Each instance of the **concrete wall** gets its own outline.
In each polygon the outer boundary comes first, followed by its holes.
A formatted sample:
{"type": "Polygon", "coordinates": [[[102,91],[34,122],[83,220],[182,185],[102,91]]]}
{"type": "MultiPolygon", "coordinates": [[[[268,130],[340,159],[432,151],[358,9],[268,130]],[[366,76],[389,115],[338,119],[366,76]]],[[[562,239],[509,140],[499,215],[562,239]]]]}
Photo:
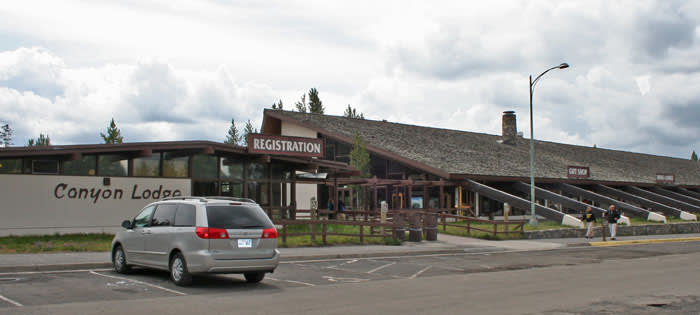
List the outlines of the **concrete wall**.
{"type": "Polygon", "coordinates": [[[108,187],[103,184],[103,177],[87,176],[21,175],[0,175],[0,235],[11,235],[102,232],[112,233],[121,229],[120,225],[122,221],[133,217],[146,205],[169,195],[190,195],[191,179],[114,177],[110,178],[111,183],[108,187]]]}
{"type": "MultiPolygon", "coordinates": [[[[617,236],[653,235],[673,234],[696,233],[700,233],[700,223],[694,222],[692,223],[655,224],[628,226],[618,225],[617,230],[617,236]]],[[[524,232],[524,238],[529,239],[573,238],[584,238],[586,229],[552,229],[554,230],[532,231],[524,232]]],[[[600,225],[597,225],[593,232],[595,238],[601,238],[601,232],[600,225]]],[[[609,238],[609,230],[606,230],[606,234],[609,238]]]]}
{"type": "Polygon", "coordinates": [[[316,132],[307,128],[288,122],[282,120],[281,129],[281,135],[284,136],[307,137],[308,138],[316,138],[318,137],[316,132]]]}

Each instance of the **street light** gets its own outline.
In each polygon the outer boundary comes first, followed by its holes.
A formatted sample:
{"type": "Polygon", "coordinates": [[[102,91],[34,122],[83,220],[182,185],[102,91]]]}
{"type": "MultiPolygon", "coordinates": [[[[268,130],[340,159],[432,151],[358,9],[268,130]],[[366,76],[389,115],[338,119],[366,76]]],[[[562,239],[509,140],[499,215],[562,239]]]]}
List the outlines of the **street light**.
{"type": "Polygon", "coordinates": [[[548,69],[536,77],[534,81],[532,79],[532,75],[529,76],[530,84],[530,129],[531,133],[530,140],[530,183],[531,189],[530,193],[531,201],[531,216],[529,222],[529,224],[533,226],[537,226],[537,221],[535,211],[535,193],[534,170],[534,134],[533,113],[533,109],[532,102],[534,89],[535,85],[540,78],[545,74],[550,71],[554,69],[564,69],[570,66],[566,63],[561,63],[561,64],[548,69]]]}

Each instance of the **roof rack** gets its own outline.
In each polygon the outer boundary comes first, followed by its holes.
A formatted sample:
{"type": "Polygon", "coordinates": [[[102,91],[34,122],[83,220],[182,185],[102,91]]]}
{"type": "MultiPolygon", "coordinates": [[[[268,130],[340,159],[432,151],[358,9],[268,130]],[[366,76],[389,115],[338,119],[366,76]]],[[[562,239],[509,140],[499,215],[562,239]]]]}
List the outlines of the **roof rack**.
{"type": "Polygon", "coordinates": [[[207,196],[203,198],[212,199],[225,200],[241,202],[253,203],[257,203],[254,200],[247,198],[232,197],[222,196],[207,196]]]}
{"type": "Polygon", "coordinates": [[[206,197],[196,196],[179,196],[175,197],[170,197],[162,198],[161,200],[165,201],[168,200],[182,200],[193,199],[198,200],[202,202],[207,202],[207,201],[206,197]]]}

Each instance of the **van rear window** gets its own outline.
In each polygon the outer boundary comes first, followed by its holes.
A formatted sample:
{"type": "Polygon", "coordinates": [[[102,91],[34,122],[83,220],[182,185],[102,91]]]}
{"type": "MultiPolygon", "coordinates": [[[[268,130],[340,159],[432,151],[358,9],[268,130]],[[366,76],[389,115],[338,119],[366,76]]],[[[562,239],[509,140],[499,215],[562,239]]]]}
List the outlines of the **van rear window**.
{"type": "Polygon", "coordinates": [[[273,227],[272,223],[264,212],[258,208],[247,206],[220,205],[222,206],[207,206],[206,210],[209,226],[211,228],[236,229],[264,229],[273,227]]]}

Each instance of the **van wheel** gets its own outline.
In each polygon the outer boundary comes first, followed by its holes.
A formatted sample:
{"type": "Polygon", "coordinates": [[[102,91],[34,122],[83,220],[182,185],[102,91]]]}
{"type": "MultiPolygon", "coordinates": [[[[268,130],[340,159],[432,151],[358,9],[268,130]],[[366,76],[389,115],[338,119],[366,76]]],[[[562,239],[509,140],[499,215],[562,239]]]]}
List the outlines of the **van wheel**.
{"type": "Polygon", "coordinates": [[[265,273],[263,272],[247,272],[243,274],[245,278],[248,283],[257,283],[263,280],[265,273]]]}
{"type": "Polygon", "coordinates": [[[129,272],[131,268],[130,267],[127,263],[125,254],[122,247],[119,244],[115,249],[113,254],[112,257],[113,267],[116,272],[123,274],[125,274],[129,272]]]}
{"type": "Polygon", "coordinates": [[[186,262],[182,254],[178,252],[173,255],[170,262],[170,277],[173,282],[174,283],[179,286],[186,286],[192,283],[192,276],[188,271],[186,262]]]}

